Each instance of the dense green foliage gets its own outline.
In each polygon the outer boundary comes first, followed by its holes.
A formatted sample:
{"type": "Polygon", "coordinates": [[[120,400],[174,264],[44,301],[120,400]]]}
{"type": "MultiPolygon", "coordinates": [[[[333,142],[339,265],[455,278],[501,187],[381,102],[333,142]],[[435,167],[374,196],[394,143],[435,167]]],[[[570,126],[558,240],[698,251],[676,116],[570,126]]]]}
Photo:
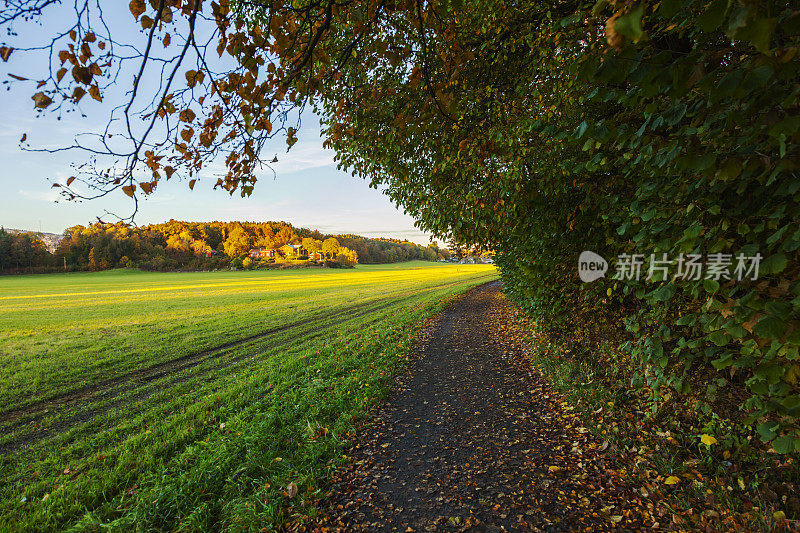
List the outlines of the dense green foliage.
{"type": "Polygon", "coordinates": [[[498,278],[494,267],[482,265],[459,266],[416,262],[394,265],[358,265],[354,270],[308,269],[241,272],[150,273],[131,270],[0,278],[0,429],[0,529],[15,531],[61,531],[75,529],[217,531],[280,530],[285,522],[303,522],[303,516],[315,513],[330,471],[348,461],[343,456],[355,424],[384,393],[395,368],[404,361],[423,321],[453,296],[474,285],[498,278]],[[286,494],[289,483],[296,483],[297,494],[286,494]]]}
{"type": "Polygon", "coordinates": [[[612,363],[634,367],[633,387],[651,391],[655,410],[674,394],[684,395],[706,413],[724,396],[739,402],[748,422],[781,454],[800,450],[800,343],[799,220],[800,90],[800,15],[792,3],[684,0],[562,3],[461,0],[431,3],[395,2],[390,10],[367,0],[342,9],[321,45],[332,58],[345,48],[355,58],[323,84],[318,105],[342,166],[379,184],[428,230],[496,249],[507,292],[545,328],[569,333],[577,323],[594,330],[618,359],[612,363]],[[732,266],[717,279],[676,279],[674,262],[669,279],[645,279],[650,253],[676,260],[682,254],[732,254],[732,266]],[[581,250],[594,250],[609,259],[636,252],[646,258],[642,280],[579,283],[576,274],[577,257],[581,250]],[[734,279],[737,255],[764,257],[757,281],[734,279]]]}
{"type": "Polygon", "coordinates": [[[0,229],[0,271],[26,272],[63,269],[65,262],[70,271],[83,270],[98,271],[112,268],[129,267],[160,271],[178,269],[255,268],[283,262],[314,261],[313,253],[318,251],[324,253],[324,263],[331,265],[351,266],[359,262],[367,264],[393,263],[414,260],[434,261],[448,253],[433,246],[424,247],[408,241],[380,238],[367,238],[354,235],[328,235],[304,228],[296,228],[285,222],[252,223],[226,222],[195,223],[172,220],[164,223],[137,227],[125,224],[96,224],[68,228],[54,253],[49,252],[40,238],[32,233],[8,233],[0,229]],[[286,245],[301,245],[307,255],[285,254],[267,260],[250,260],[247,256],[252,248],[280,249],[286,245]]]}

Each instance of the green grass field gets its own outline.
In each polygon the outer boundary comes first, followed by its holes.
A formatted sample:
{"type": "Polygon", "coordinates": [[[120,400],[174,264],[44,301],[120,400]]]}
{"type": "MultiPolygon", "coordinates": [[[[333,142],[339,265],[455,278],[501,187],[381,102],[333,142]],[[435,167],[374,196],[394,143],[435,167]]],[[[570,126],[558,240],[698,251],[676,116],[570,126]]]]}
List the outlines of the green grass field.
{"type": "Polygon", "coordinates": [[[394,265],[362,266],[348,270],[311,269],[204,273],[154,273],[123,271],[0,278],[0,530],[120,530],[270,530],[312,516],[330,470],[348,461],[343,455],[355,421],[385,393],[388,379],[405,357],[421,324],[449,299],[471,287],[497,278],[495,268],[487,265],[443,265],[417,262],[394,265]]]}

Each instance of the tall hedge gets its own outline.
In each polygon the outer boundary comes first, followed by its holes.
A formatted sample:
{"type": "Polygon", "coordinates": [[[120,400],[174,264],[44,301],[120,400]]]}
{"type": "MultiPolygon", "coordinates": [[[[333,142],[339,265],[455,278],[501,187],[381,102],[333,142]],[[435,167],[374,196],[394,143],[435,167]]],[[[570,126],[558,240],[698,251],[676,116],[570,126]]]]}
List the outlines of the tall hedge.
{"type": "Polygon", "coordinates": [[[800,450],[800,358],[800,284],[797,279],[800,230],[798,159],[800,138],[799,69],[800,14],[792,2],[664,0],[657,2],[512,2],[501,0],[438,1],[423,13],[412,2],[400,2],[374,20],[384,31],[364,32],[364,18],[339,23],[329,47],[359,39],[350,50],[357,61],[344,66],[341,77],[325,86],[319,106],[326,116],[326,131],[342,165],[382,186],[429,230],[496,248],[506,291],[546,329],[561,333],[577,327],[620,328],[614,349],[620,365],[630,365],[635,385],[654,391],[654,402],[668,393],[700,395],[704,410],[713,404],[719,390],[733,386],[748,391],[740,406],[748,421],[782,454],[800,450]],[[645,279],[650,255],[675,259],[697,253],[704,259],[732,257],[729,272],[714,279],[687,280],[673,277],[645,279]],[[613,261],[609,278],[583,284],[577,277],[578,254],[590,249],[613,261]],[[623,254],[643,254],[645,262],[642,280],[609,280],[615,258],[623,254]],[[739,254],[762,257],[758,279],[737,280],[733,272],[739,254]]]}

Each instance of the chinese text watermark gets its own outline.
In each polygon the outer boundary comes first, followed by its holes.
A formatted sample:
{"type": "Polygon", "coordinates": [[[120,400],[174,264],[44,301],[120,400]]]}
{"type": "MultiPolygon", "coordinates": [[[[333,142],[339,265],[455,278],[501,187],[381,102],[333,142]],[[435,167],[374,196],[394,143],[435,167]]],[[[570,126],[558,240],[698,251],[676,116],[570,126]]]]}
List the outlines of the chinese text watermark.
{"type": "MultiPolygon", "coordinates": [[[[680,254],[676,257],[670,257],[665,253],[660,254],[650,254],[648,259],[644,254],[621,254],[617,256],[614,272],[612,279],[623,280],[658,280],[677,279],[689,281],[696,281],[707,279],[718,281],[737,280],[757,280],[762,257],[759,252],[754,255],[714,253],[704,256],[700,254],[680,254]]],[[[591,251],[585,251],[580,254],[578,262],[578,272],[582,281],[590,282],[605,276],[609,268],[608,262],[601,256],[591,251]]]]}

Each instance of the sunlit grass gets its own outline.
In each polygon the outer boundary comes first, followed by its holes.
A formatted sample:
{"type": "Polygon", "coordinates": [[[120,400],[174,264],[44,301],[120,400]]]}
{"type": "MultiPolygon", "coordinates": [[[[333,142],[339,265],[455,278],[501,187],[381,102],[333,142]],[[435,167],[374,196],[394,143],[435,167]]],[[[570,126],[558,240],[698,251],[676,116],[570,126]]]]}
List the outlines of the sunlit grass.
{"type": "Polygon", "coordinates": [[[353,270],[308,270],[162,274],[131,271],[0,278],[0,411],[13,414],[2,417],[0,513],[11,529],[59,529],[75,525],[90,529],[104,522],[123,529],[145,528],[197,530],[270,528],[315,512],[315,499],[329,469],[342,462],[341,451],[354,420],[382,394],[388,378],[405,355],[420,323],[453,295],[496,277],[494,267],[479,265],[439,265],[421,262],[398,265],[361,266],[353,270]],[[290,480],[298,484],[301,493],[293,499],[282,494],[290,480]]]}

